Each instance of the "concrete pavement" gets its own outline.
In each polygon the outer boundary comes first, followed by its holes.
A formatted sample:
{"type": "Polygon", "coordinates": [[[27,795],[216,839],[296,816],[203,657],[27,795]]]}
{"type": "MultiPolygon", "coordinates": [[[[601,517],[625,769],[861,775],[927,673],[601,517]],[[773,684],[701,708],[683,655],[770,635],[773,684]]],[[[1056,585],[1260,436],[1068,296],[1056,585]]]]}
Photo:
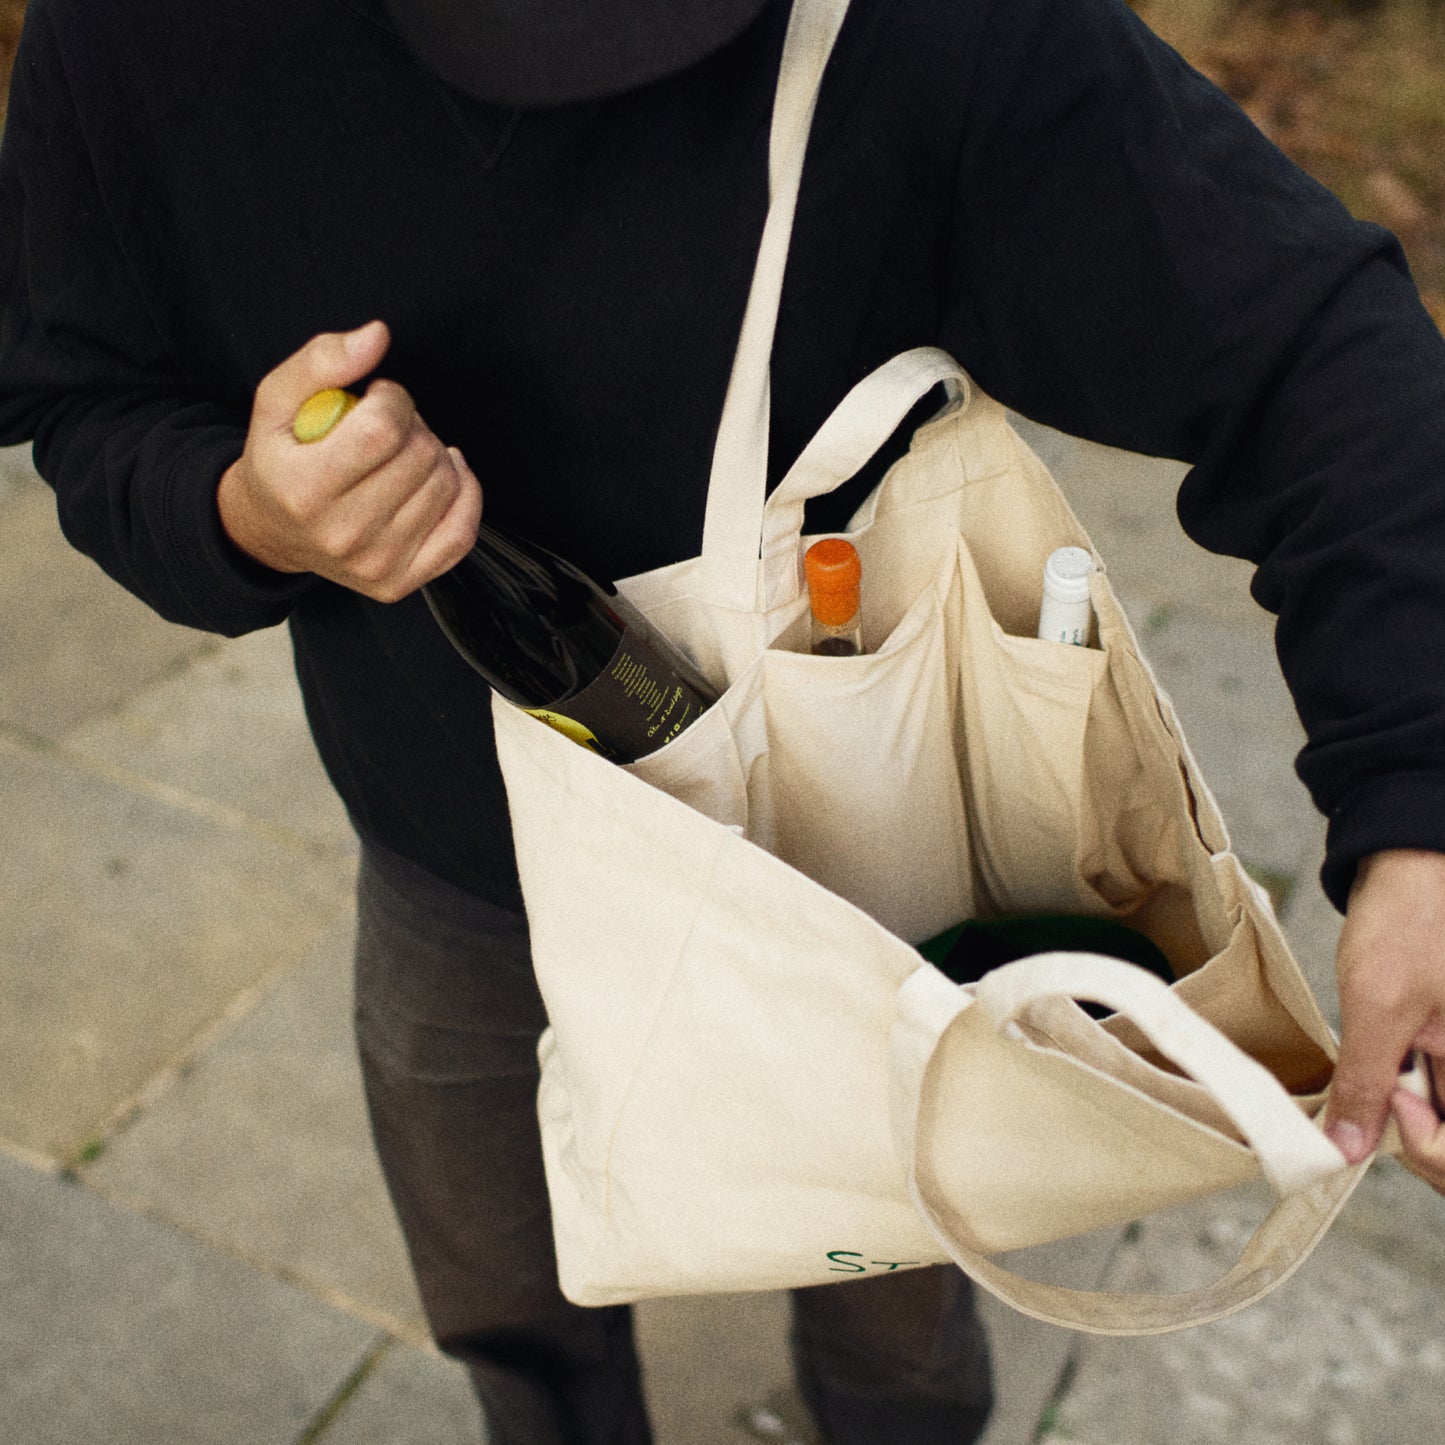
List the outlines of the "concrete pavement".
{"type": "MultiPolygon", "coordinates": [[[[431,1350],[367,1136],[348,1024],[353,843],[306,738],[282,631],[226,642],[159,622],[59,539],[51,498],[20,450],[0,453],[0,789],[0,1442],[13,1445],[476,1445],[484,1433],[460,1371],[431,1350]]],[[[1314,1260],[1268,1301],[1234,1320],[1161,1340],[1085,1340],[990,1307],[1003,1397],[988,1445],[1279,1442],[1283,1445],[1373,1445],[1440,1434],[1430,1423],[1445,1386],[1445,1329],[1436,1302],[1445,1279],[1445,1202],[1389,1164],[1378,1167],[1314,1260]]],[[[1177,533],[1168,493],[1176,469],[1041,437],[1105,556],[1231,824],[1238,850],[1275,893],[1298,952],[1327,1001],[1336,921],[1313,880],[1323,833],[1289,767],[1299,731],[1271,658],[1268,622],[1246,595],[1247,566],[1205,556],[1177,533]]],[[[740,1407],[771,1399],[789,1412],[782,1300],[768,1296],[652,1303],[639,1316],[660,1445],[741,1445],[740,1407]]],[[[1211,1268],[1237,1243],[1257,1200],[1231,1198],[1190,1207],[1126,1232],[1040,1251],[1030,1267],[1066,1282],[1156,1287],[1211,1268]]]]}

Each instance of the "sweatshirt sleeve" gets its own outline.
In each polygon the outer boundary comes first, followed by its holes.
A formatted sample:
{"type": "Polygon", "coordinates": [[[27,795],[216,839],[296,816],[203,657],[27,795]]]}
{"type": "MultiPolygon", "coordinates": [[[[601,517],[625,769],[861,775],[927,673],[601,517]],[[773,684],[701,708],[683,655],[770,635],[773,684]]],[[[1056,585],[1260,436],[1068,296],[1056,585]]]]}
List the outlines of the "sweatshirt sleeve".
{"type": "Polygon", "coordinates": [[[230,635],[277,624],[315,579],[272,572],[241,553],[223,532],[215,492],[223,471],[242,453],[247,411],[191,385],[162,345],[105,204],[47,0],[31,0],[15,68],[9,115],[0,152],[0,443],[32,442],[37,469],[57,492],[59,520],[69,541],[160,614],[177,623],[230,635]]]}
{"type": "Polygon", "coordinates": [[[1357,220],[1273,147],[1233,103],[1160,41],[1118,0],[1000,0],[979,63],[975,104],[961,155],[945,344],[967,359],[983,387],[1024,414],[1083,437],[1192,464],[1177,499],[1184,530],[1200,545],[1255,562],[1254,598],[1277,616],[1277,654],[1308,736],[1297,769],[1330,825],[1323,880],[1330,899],[1343,908],[1358,859],[1382,847],[1445,848],[1445,343],[1422,306],[1395,238],[1357,220]]]}

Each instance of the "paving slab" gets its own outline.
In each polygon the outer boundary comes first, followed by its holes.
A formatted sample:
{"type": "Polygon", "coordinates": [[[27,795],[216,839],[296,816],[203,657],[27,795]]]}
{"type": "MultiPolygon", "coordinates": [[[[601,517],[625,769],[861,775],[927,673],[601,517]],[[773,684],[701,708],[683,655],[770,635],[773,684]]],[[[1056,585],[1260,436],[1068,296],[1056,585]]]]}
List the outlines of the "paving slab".
{"type": "MultiPolygon", "coordinates": [[[[647,1375],[649,1400],[659,1445],[740,1445],[755,1437],[742,1428],[739,1418],[745,1407],[772,1406],[788,1421],[806,1418],[793,1382],[787,1340],[789,1313],[786,1293],[772,1293],[644,1301],[637,1309],[638,1337],[647,1375]]],[[[982,1293],[979,1306],[993,1345],[997,1402],[991,1426],[980,1445],[1028,1445],[1080,1337],[1026,1317],[982,1293]]],[[[1028,1275],[1072,1287],[1095,1287],[1103,1277],[1117,1246],[1119,1231],[1111,1230],[1003,1257],[1010,1267],[1028,1275]]]]}
{"type": "Polygon", "coordinates": [[[339,851],[351,851],[356,844],[345,811],[323,772],[309,733],[294,672],[288,631],[278,626],[225,642],[184,669],[131,694],[118,708],[65,734],[66,751],[180,788],[339,851]]]}
{"type": "Polygon", "coordinates": [[[75,1185],[0,1156],[0,1397],[3,1439],[26,1445],[295,1445],[378,1342],[378,1331],[289,1286],[204,1247],[179,1230],[118,1208],[75,1185]]]}
{"type": "Polygon", "coordinates": [[[1186,536],[1176,517],[1175,496],[1187,469],[1183,464],[1099,446],[1018,417],[1014,420],[1019,431],[1050,468],[1076,513],[1099,547],[1117,589],[1151,606],[1172,604],[1186,598],[1209,607],[1218,617],[1266,629],[1273,623],[1247,592],[1255,568],[1247,561],[1206,552],[1186,536]]]}
{"type": "Polygon", "coordinates": [[[316,1438],[316,1445],[485,1445],[486,1435],[478,1403],[462,1366],[435,1353],[402,1345],[388,1344],[316,1438]]]}
{"type": "Polygon", "coordinates": [[[1281,919],[1293,952],[1308,980],[1318,1003],[1338,1036],[1340,1019],[1334,960],[1343,919],[1326,897],[1315,875],[1304,870],[1312,865],[1316,870],[1323,853],[1323,821],[1319,824],[1319,841],[1300,870],[1300,881],[1281,919]]]}
{"type": "MultiPolygon", "coordinates": [[[[1445,1328],[1438,1305],[1441,1277],[1438,1268],[1422,1273],[1336,1228],[1296,1275],[1264,1300],[1227,1320],[1170,1335],[1129,1339],[1089,1338],[1081,1347],[1073,1379],[1057,1410],[1055,1435],[1085,1445],[1178,1445],[1235,1445],[1241,1441],[1288,1445],[1386,1445],[1439,1438],[1439,1402],[1445,1386],[1445,1328]]],[[[1122,1251],[1110,1278],[1110,1288],[1158,1291],[1204,1280],[1233,1258],[1261,1208],[1260,1199],[1229,1197],[1201,1202],[1144,1222],[1133,1245],[1122,1251]]]]}
{"type": "Polygon", "coordinates": [[[105,713],[139,690],[216,647],[215,637],[163,621],[69,545],[58,530],[53,492],[31,470],[27,448],[0,448],[0,614],[6,621],[0,633],[0,723],[53,740],[89,719],[105,713]]]}
{"type": "MultiPolygon", "coordinates": [[[[980,1445],[1032,1445],[1038,1425],[1066,1378],[1083,1337],[1074,1332],[1032,1319],[1007,1306],[985,1291],[980,1291],[980,1312],[988,1331],[994,1358],[996,1403],[993,1417],[980,1445]]],[[[997,1261],[1023,1276],[1070,1288],[1089,1289],[1101,1287],[1118,1249],[1122,1231],[1108,1228],[1078,1238],[999,1255],[997,1261]]]]}
{"type": "Polygon", "coordinates": [[[30,445],[27,443],[0,447],[0,501],[5,500],[8,495],[23,487],[27,487],[37,480],[33,465],[30,445]]]}
{"type": "Polygon", "coordinates": [[[103,1156],[83,1170],[83,1178],[111,1198],[179,1224],[231,1254],[263,1264],[314,1292],[418,1342],[428,1337],[402,1240],[373,1151],[351,1031],[353,916],[348,908],[323,931],[299,966],[273,985],[256,1006],[213,1043],[191,1070],[107,1146],[103,1156]]]}
{"type": "Polygon", "coordinates": [[[644,1364],[648,1397],[658,1445],[744,1445],[754,1438],[738,1424],[740,1412],[793,1389],[787,1340],[789,1312],[787,1295],[774,1292],[644,1301],[636,1310],[637,1337],[644,1364]]]}
{"type": "MultiPolygon", "coordinates": [[[[1445,1199],[1410,1173],[1395,1159],[1378,1159],[1335,1224],[1335,1231],[1366,1247],[1414,1277],[1433,1286],[1437,1301],[1445,1287],[1445,1199]]],[[[1445,1336],[1445,1312],[1437,1306],[1427,1326],[1445,1336]]]]}
{"type": "Polygon", "coordinates": [[[64,1158],[171,1065],[242,995],[291,966],[347,897],[352,862],[281,845],[232,816],[217,816],[198,801],[159,796],[75,766],[63,758],[22,747],[0,735],[0,774],[5,780],[7,845],[0,855],[0,1138],[48,1157],[64,1158]]]}

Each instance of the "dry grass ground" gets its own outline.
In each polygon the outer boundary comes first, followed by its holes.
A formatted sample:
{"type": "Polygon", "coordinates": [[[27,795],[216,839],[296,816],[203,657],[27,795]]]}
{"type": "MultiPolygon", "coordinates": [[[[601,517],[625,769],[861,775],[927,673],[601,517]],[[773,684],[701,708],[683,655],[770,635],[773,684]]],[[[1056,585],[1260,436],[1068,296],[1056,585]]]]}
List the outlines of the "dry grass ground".
{"type": "MultiPolygon", "coordinates": [[[[1432,314],[1445,327],[1445,0],[1134,0],[1141,14],[1191,61],[1227,90],[1284,150],[1337,193],[1356,214],[1386,224],[1401,237],[1432,314]]],[[[0,114],[24,7],[24,0],[0,0],[0,114]]]]}

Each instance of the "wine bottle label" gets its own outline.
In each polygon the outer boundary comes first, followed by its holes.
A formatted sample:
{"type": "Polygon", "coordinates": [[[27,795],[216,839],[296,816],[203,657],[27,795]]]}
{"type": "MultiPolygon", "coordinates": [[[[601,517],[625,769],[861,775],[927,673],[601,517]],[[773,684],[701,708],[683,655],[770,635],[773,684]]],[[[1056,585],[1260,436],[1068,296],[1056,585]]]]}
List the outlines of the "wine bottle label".
{"type": "Polygon", "coordinates": [[[647,639],[631,628],[625,631],[609,665],[587,686],[551,707],[525,710],[606,758],[627,763],[658,749],[682,732],[705,709],[705,703],[649,645],[647,639]]]}

